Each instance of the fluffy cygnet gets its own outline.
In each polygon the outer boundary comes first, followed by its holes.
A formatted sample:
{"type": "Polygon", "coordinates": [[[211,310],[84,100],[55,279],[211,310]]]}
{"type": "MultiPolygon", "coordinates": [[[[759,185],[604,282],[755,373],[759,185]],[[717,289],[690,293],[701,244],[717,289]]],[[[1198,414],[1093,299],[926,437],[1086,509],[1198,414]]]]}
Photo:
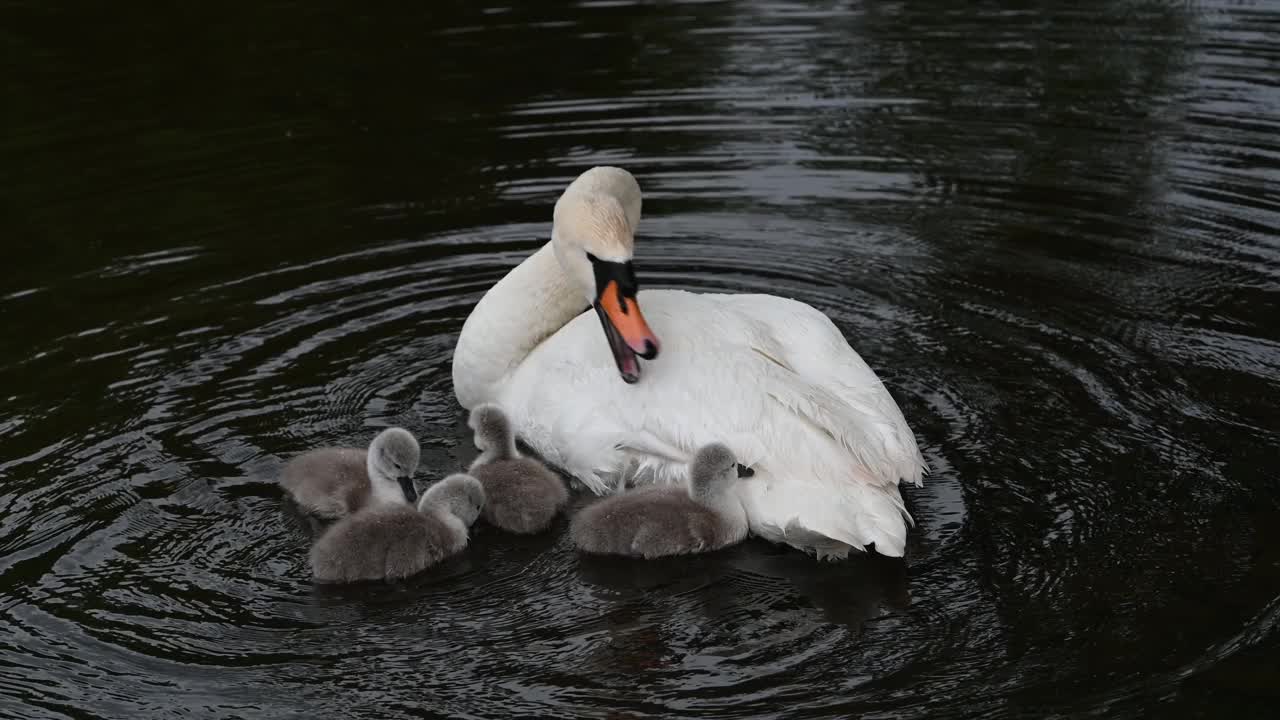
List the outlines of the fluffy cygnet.
{"type": "Polygon", "coordinates": [[[405,505],[411,509],[418,497],[411,478],[418,468],[420,456],[419,444],[411,433],[401,428],[393,427],[381,431],[372,441],[367,451],[359,448],[330,447],[313,450],[291,459],[282,470],[279,481],[281,486],[304,511],[328,519],[344,517],[368,505],[385,503],[405,505]]]}
{"type": "Polygon", "coordinates": [[[539,462],[518,453],[509,419],[497,405],[485,404],[476,407],[469,416],[469,425],[474,431],[474,441],[481,454],[467,471],[482,483],[487,497],[483,513],[487,522],[505,531],[523,534],[537,533],[547,529],[556,515],[568,500],[568,491],[559,476],[539,462]]]}
{"type": "Polygon", "coordinates": [[[648,558],[712,551],[742,541],[748,534],[747,514],[734,489],[739,473],[734,455],[724,444],[714,443],[699,449],[690,463],[689,486],[646,486],[597,501],[577,513],[571,522],[570,532],[574,545],[588,553],[621,555],[648,558]]]}
{"type": "Polygon", "coordinates": [[[335,523],[314,544],[309,555],[314,580],[321,583],[344,583],[379,580],[396,580],[410,577],[463,550],[469,541],[469,528],[477,518],[485,502],[483,488],[475,478],[462,474],[454,474],[445,478],[424,492],[417,508],[404,504],[373,505],[335,523]]]}

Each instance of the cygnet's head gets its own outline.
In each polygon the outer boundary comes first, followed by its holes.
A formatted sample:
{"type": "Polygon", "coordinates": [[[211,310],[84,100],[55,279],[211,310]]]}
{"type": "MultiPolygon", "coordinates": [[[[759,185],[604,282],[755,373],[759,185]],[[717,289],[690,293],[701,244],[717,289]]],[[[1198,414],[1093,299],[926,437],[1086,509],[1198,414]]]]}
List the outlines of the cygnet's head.
{"type": "Polygon", "coordinates": [[[725,491],[738,477],[738,467],[735,455],[727,446],[721,443],[711,443],[700,448],[695,454],[690,466],[690,492],[695,497],[709,497],[725,491]]]}
{"type": "Polygon", "coordinates": [[[490,453],[502,457],[511,457],[516,455],[515,443],[510,421],[505,412],[498,405],[486,403],[478,406],[472,410],[467,423],[473,429],[475,446],[484,453],[490,453]]]}
{"type": "Polygon", "coordinates": [[[419,511],[425,511],[431,507],[442,508],[458,518],[467,526],[472,525],[480,514],[485,502],[484,488],[477,479],[469,475],[457,473],[448,476],[430,487],[424,493],[418,505],[419,511]]]}
{"type": "Polygon", "coordinates": [[[418,467],[420,459],[420,447],[413,435],[403,428],[393,427],[382,431],[374,439],[369,447],[367,464],[371,482],[384,484],[394,483],[400,488],[406,501],[411,504],[415,503],[418,497],[412,478],[418,467]]]}

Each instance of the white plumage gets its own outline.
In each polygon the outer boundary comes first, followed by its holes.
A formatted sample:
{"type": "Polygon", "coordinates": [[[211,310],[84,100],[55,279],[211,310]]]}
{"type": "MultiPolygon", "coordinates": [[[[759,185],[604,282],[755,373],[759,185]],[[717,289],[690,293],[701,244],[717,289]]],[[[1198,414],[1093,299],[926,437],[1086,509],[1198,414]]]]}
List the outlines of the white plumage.
{"type": "Polygon", "coordinates": [[[595,313],[580,310],[598,294],[585,254],[629,259],[640,207],[638,186],[628,172],[615,168],[593,168],[571,184],[557,204],[553,240],[496,284],[475,308],[462,331],[454,357],[454,389],[464,408],[491,401],[506,409],[519,436],[550,463],[562,468],[598,495],[621,488],[623,483],[685,482],[690,458],[698,447],[722,441],[756,476],[738,485],[753,534],[832,558],[872,543],[881,555],[902,556],[909,519],[897,487],[900,479],[919,485],[925,466],[914,437],[891,394],[825,315],[808,305],[778,296],[709,294],[646,289],[634,297],[662,347],[634,385],[623,381],[595,313]],[[600,237],[601,229],[616,225],[628,232],[600,237]],[[625,216],[626,223],[595,218],[601,213],[625,216]]]}

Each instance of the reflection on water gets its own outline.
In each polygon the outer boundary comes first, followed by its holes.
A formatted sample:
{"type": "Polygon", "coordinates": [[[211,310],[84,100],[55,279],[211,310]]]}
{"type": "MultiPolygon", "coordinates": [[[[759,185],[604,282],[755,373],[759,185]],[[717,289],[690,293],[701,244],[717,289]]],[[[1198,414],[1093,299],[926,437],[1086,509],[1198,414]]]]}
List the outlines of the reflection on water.
{"type": "Polygon", "coordinates": [[[7,258],[0,275],[0,629],[0,714],[24,717],[273,717],[285,714],[648,716],[951,717],[1261,713],[1276,701],[1280,493],[1274,466],[1280,347],[1280,205],[1272,190],[1280,176],[1280,13],[1261,4],[1088,2],[1067,8],[931,2],[817,4],[748,2],[461,4],[383,14],[353,5],[220,8],[8,6],[0,42],[22,68],[5,76],[0,214],[7,258]],[[867,556],[827,565],[760,541],[705,557],[642,564],[575,557],[562,533],[520,539],[481,530],[468,553],[414,581],[378,591],[316,591],[306,577],[307,525],[289,514],[271,480],[285,457],[321,443],[365,443],[381,426],[401,423],[422,437],[427,479],[453,472],[474,455],[448,379],[453,340],[479,294],[548,237],[551,204],[567,182],[591,164],[624,164],[646,189],[638,262],[645,285],[795,296],[827,312],[893,391],[935,473],[906,497],[917,522],[905,562],[867,556]]]}

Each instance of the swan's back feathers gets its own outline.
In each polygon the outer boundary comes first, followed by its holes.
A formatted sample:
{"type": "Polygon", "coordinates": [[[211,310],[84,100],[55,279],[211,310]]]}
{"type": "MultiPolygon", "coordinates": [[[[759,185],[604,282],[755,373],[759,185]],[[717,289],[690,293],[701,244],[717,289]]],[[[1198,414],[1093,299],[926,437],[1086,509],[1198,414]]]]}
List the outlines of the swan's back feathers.
{"type": "Polygon", "coordinates": [[[692,452],[705,444],[721,442],[758,475],[740,486],[754,532],[822,554],[836,555],[874,543],[880,554],[901,556],[909,518],[898,491],[900,480],[919,483],[923,462],[913,436],[891,394],[823,314],[804,304],[771,296],[697,294],[673,290],[641,291],[638,298],[650,325],[665,344],[662,355],[644,365],[641,381],[631,386],[620,380],[595,316],[580,315],[536,349],[497,392],[523,440],[549,462],[560,467],[598,495],[619,490],[623,482],[666,484],[685,481],[692,452]],[[829,539],[824,547],[812,542],[814,532],[829,539]]]}

